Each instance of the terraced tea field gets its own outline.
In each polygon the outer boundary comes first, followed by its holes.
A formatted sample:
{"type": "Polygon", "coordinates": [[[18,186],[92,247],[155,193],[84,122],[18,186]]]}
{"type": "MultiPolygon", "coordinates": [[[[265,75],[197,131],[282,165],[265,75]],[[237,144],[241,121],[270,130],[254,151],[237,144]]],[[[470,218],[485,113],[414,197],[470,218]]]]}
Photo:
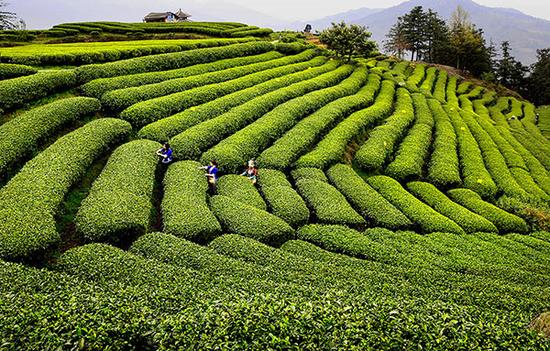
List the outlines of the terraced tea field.
{"type": "MultiPolygon", "coordinates": [[[[550,238],[548,217],[550,200],[550,148],[547,109],[475,85],[434,67],[386,59],[343,63],[312,46],[274,43],[247,37],[242,39],[175,40],[167,45],[176,49],[104,58],[95,46],[121,51],[143,43],[69,45],[75,53],[40,47],[48,59],[33,59],[32,66],[0,64],[0,176],[0,349],[282,349],[441,350],[550,349],[550,340],[528,326],[538,316],[550,310],[550,238]],[[213,192],[200,166],[216,159],[222,174],[213,192]],[[174,163],[162,166],[154,152],[167,140],[174,150],[174,163]],[[252,157],[259,165],[257,186],[238,174],[252,157]],[[80,54],[86,59],[73,59],[74,69],[42,69],[46,64],[80,54]]],[[[41,56],[31,47],[15,49],[41,56]]]]}

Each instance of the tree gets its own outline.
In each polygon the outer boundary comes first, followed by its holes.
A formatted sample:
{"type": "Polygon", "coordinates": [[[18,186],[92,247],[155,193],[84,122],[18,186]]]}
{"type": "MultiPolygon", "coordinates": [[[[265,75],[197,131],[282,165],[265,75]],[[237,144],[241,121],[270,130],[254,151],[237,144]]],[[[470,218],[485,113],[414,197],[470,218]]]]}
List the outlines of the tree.
{"type": "Polygon", "coordinates": [[[546,49],[537,50],[537,62],[532,65],[532,72],[529,78],[529,89],[526,95],[528,96],[531,101],[538,105],[545,105],[550,104],[550,48],[544,48],[546,49]]]}
{"type": "Polygon", "coordinates": [[[24,29],[24,22],[17,17],[15,13],[4,10],[7,5],[6,1],[0,0],[0,30],[24,29]]]}
{"type": "Polygon", "coordinates": [[[511,89],[521,93],[525,92],[526,75],[529,69],[514,58],[510,53],[511,49],[510,45],[508,41],[501,42],[501,59],[496,62],[495,70],[497,81],[501,84],[511,89]]]}
{"type": "Polygon", "coordinates": [[[364,26],[354,25],[356,24],[348,25],[343,21],[339,23],[332,23],[332,27],[322,31],[319,38],[321,43],[325,44],[330,49],[336,52],[337,56],[345,58],[349,61],[355,55],[359,55],[367,57],[376,52],[376,43],[370,40],[371,35],[364,26]]]}
{"type": "Polygon", "coordinates": [[[391,28],[389,32],[386,36],[387,39],[384,43],[384,49],[390,54],[396,55],[398,58],[403,59],[405,52],[411,50],[411,46],[405,34],[404,27],[400,17],[397,23],[391,28]]]}

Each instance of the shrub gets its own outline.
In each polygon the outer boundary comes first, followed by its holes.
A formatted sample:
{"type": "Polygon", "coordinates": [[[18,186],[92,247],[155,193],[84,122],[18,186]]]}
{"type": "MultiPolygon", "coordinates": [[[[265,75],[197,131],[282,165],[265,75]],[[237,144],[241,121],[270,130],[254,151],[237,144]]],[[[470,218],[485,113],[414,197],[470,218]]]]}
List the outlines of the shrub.
{"type": "Polygon", "coordinates": [[[164,179],[164,197],[162,203],[163,227],[163,231],[185,239],[202,242],[207,242],[222,233],[221,226],[210,210],[207,201],[208,182],[204,174],[204,170],[199,169],[200,164],[192,161],[181,161],[170,165],[164,179]]]}
{"type": "Polygon", "coordinates": [[[407,187],[412,194],[434,209],[438,212],[452,220],[461,226],[467,233],[482,232],[498,232],[497,228],[489,221],[483,217],[453,202],[443,193],[439,191],[436,187],[429,183],[421,182],[411,182],[406,185],[407,187]]]}
{"type": "Polygon", "coordinates": [[[472,211],[480,215],[493,223],[497,227],[500,232],[519,232],[523,233],[528,232],[529,229],[524,220],[501,209],[492,204],[482,200],[482,198],[476,193],[468,189],[451,189],[448,193],[451,199],[472,211]]]}
{"type": "Polygon", "coordinates": [[[361,90],[354,95],[343,97],[324,106],[314,113],[298,122],[295,126],[280,138],[270,147],[262,152],[258,159],[258,163],[263,167],[273,168],[283,170],[289,167],[306,150],[316,142],[337,123],[355,111],[365,108],[372,103],[375,95],[380,86],[381,77],[376,74],[369,74],[367,83],[361,90]]]}
{"type": "Polygon", "coordinates": [[[403,136],[410,124],[414,121],[415,115],[411,96],[407,90],[400,87],[397,91],[397,99],[394,113],[388,117],[384,124],[380,125],[371,131],[367,140],[356,153],[354,159],[360,167],[367,169],[377,169],[383,166],[387,159],[392,153],[395,146],[399,139],[403,136]]]}
{"type": "Polygon", "coordinates": [[[295,183],[299,181],[304,179],[311,180],[315,180],[324,182],[328,183],[328,179],[325,174],[321,169],[315,168],[298,168],[300,169],[296,169],[291,172],[292,177],[295,183]]]}
{"type": "Polygon", "coordinates": [[[422,175],[422,171],[432,143],[432,129],[434,124],[434,120],[424,95],[418,94],[413,94],[412,97],[414,105],[416,120],[401,144],[394,159],[386,169],[386,173],[391,176],[398,179],[418,178],[422,175]]]}
{"type": "Polygon", "coordinates": [[[219,89],[219,84],[227,84],[232,83],[243,89],[248,86],[244,84],[240,84],[234,80],[247,75],[282,66],[288,65],[291,61],[289,58],[283,57],[284,58],[273,59],[268,61],[248,64],[242,63],[237,66],[197,75],[172,79],[154,84],[115,90],[105,93],[101,99],[102,103],[108,108],[112,110],[122,110],[140,102],[185,91],[191,89],[210,85],[219,89]]]}
{"type": "Polygon", "coordinates": [[[32,109],[22,114],[0,126],[0,149],[2,152],[0,155],[0,174],[4,174],[7,170],[9,166],[18,160],[30,155],[31,151],[38,146],[38,142],[56,131],[62,126],[69,122],[77,120],[84,116],[94,113],[100,110],[101,106],[98,100],[90,98],[80,97],[75,97],[56,101],[40,107],[32,109]]]}
{"type": "Polygon", "coordinates": [[[420,201],[408,192],[395,180],[389,177],[383,176],[374,176],[367,179],[369,184],[390,202],[401,211],[414,223],[418,224],[423,232],[428,233],[435,232],[464,233],[461,227],[453,221],[439,213],[429,206],[420,201]]]}
{"type": "Polygon", "coordinates": [[[407,80],[407,84],[410,85],[417,87],[420,83],[424,77],[426,73],[426,66],[423,64],[416,64],[414,67],[413,73],[411,74],[407,80]]]}
{"type": "MultiPolygon", "coordinates": [[[[298,61],[298,63],[282,66],[259,72],[218,84],[212,84],[185,91],[164,96],[138,103],[122,111],[121,117],[130,121],[136,125],[142,126],[172,115],[191,107],[215,100],[225,95],[241,91],[274,78],[284,79],[285,75],[301,71],[312,66],[317,66],[324,63],[324,59],[321,58],[307,62],[298,61]]],[[[282,60],[291,63],[298,57],[290,57],[282,60]]],[[[316,68],[315,71],[322,70],[322,68],[316,68]]],[[[307,52],[300,56],[307,56],[307,52]]],[[[259,96],[257,91],[255,97],[259,96]]],[[[201,119],[203,122],[206,118],[201,119]]]]}
{"type": "Polygon", "coordinates": [[[372,220],[375,225],[393,229],[399,229],[411,227],[413,225],[408,218],[381,195],[370,186],[348,165],[339,164],[330,168],[327,172],[327,174],[331,182],[366,219],[372,220]]]}
{"type": "Polygon", "coordinates": [[[6,186],[0,190],[0,257],[12,259],[27,258],[46,249],[59,240],[54,214],[71,186],[84,174],[87,169],[99,155],[106,151],[108,147],[124,138],[131,130],[131,126],[126,122],[116,119],[109,119],[105,118],[93,121],[59,139],[53,144],[24,166],[20,172],[10,180],[6,186]]]}
{"type": "Polygon", "coordinates": [[[171,139],[171,143],[178,158],[197,158],[205,151],[228,136],[236,132],[279,105],[289,100],[331,84],[333,79],[342,75],[344,71],[336,69],[340,63],[332,62],[317,68],[309,69],[293,77],[286,76],[279,79],[294,82],[298,77],[298,82],[254,98],[221,115],[186,130],[182,133],[171,139]]]}
{"type": "MultiPolygon", "coordinates": [[[[285,87],[291,84],[302,80],[314,73],[309,70],[305,72],[299,72],[309,67],[316,67],[326,62],[326,58],[322,57],[318,57],[307,62],[304,62],[281,67],[269,72],[257,73],[263,77],[264,81],[245,89],[240,90],[214,99],[197,106],[194,106],[174,115],[164,118],[145,126],[139,131],[139,135],[145,138],[156,140],[167,140],[202,122],[216,117],[256,97],[285,87]]],[[[202,94],[197,94],[195,99],[199,99],[202,94]]],[[[200,93],[201,89],[195,90],[200,93]]]]}
{"type": "Polygon", "coordinates": [[[262,210],[267,210],[267,205],[256,188],[247,177],[238,175],[229,174],[221,177],[218,182],[217,187],[217,194],[229,197],[233,199],[262,210]]]}
{"type": "Polygon", "coordinates": [[[258,182],[261,192],[267,203],[271,213],[284,220],[293,227],[298,227],[307,223],[309,219],[309,210],[304,201],[291,186],[284,173],[275,170],[265,169],[261,169],[258,173],[258,182]]]}
{"type": "Polygon", "coordinates": [[[395,82],[384,80],[381,85],[380,91],[373,105],[364,109],[354,113],[341,122],[322,139],[313,150],[299,158],[296,163],[296,167],[315,167],[324,169],[335,163],[339,162],[344,155],[347,147],[352,140],[364,134],[369,126],[383,119],[391,113],[393,105],[393,99],[395,92],[395,82]]]}
{"type": "Polygon", "coordinates": [[[452,75],[450,75],[446,90],[446,100],[447,104],[453,107],[458,107],[459,104],[457,96],[457,82],[458,78],[456,76],[452,75]]]}
{"type": "Polygon", "coordinates": [[[242,235],[262,242],[267,244],[276,246],[280,245],[294,236],[294,230],[283,220],[267,212],[225,196],[217,195],[211,198],[211,203],[212,210],[221,223],[223,227],[231,233],[242,235]]]}
{"type": "Polygon", "coordinates": [[[356,212],[347,201],[345,197],[335,188],[331,185],[322,181],[310,179],[300,179],[296,184],[298,191],[304,199],[319,222],[333,224],[359,225],[365,223],[363,217],[356,212]]]}
{"type": "Polygon", "coordinates": [[[76,86],[75,73],[71,70],[59,70],[61,71],[39,73],[27,76],[0,81],[0,108],[5,109],[11,109],[22,105],[28,102],[45,97],[56,92],[76,86]]]}
{"type": "Polygon", "coordinates": [[[19,77],[31,75],[37,73],[37,70],[34,68],[29,66],[14,64],[0,63],[0,80],[10,79],[19,77]]]}
{"type": "Polygon", "coordinates": [[[448,77],[448,73],[444,70],[439,70],[433,93],[434,98],[441,102],[441,103],[445,103],[446,101],[446,90],[448,77]]]}
{"type": "Polygon", "coordinates": [[[463,180],[465,187],[473,190],[483,196],[487,198],[495,196],[498,190],[491,176],[487,170],[478,144],[465,122],[462,119],[458,111],[454,108],[445,107],[447,113],[455,130],[458,142],[458,148],[463,180]]]}
{"type": "Polygon", "coordinates": [[[86,239],[93,241],[118,241],[127,236],[138,236],[148,231],[151,225],[153,210],[152,200],[155,181],[155,173],[158,162],[158,158],[155,153],[160,148],[160,144],[152,141],[142,140],[136,140],[118,147],[113,153],[99,177],[95,180],[89,194],[82,203],[75,218],[75,224],[78,231],[83,234],[86,239]]]}
{"type": "Polygon", "coordinates": [[[83,85],[81,89],[85,95],[91,96],[99,98],[107,92],[133,87],[139,87],[154,84],[173,79],[199,75],[239,66],[281,58],[283,56],[275,52],[271,51],[266,53],[250,56],[223,59],[209,63],[205,63],[177,69],[173,69],[159,72],[151,72],[125,75],[116,77],[95,79],[83,85]]]}
{"type": "Polygon", "coordinates": [[[95,64],[83,66],[76,69],[78,81],[82,83],[88,82],[94,79],[140,73],[154,71],[160,71],[190,66],[196,64],[215,61],[220,59],[264,53],[273,49],[273,45],[266,42],[255,42],[234,44],[234,41],[228,39],[218,40],[218,44],[226,46],[200,49],[134,58],[120,61],[102,64],[95,64]]]}
{"type": "Polygon", "coordinates": [[[420,90],[429,95],[431,95],[434,87],[434,84],[436,81],[438,73],[439,70],[435,67],[429,67],[426,71],[426,76],[420,87],[420,90]]]}
{"type": "Polygon", "coordinates": [[[216,159],[231,170],[235,170],[243,161],[256,156],[281,136],[301,119],[336,99],[354,93],[359,90],[366,80],[368,71],[364,68],[359,68],[354,71],[353,66],[347,65],[341,67],[330,74],[325,75],[325,82],[319,84],[318,88],[320,89],[295,98],[279,105],[252,123],[228,137],[202,155],[203,161],[209,159],[216,159]]]}

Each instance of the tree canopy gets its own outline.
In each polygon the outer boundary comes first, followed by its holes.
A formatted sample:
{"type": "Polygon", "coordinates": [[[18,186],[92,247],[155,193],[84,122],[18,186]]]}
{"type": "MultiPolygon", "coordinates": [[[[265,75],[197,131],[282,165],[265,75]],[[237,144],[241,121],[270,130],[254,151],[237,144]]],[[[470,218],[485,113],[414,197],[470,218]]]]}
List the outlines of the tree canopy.
{"type": "Polygon", "coordinates": [[[19,19],[15,13],[5,10],[8,4],[4,0],[0,0],[0,30],[24,29],[24,22],[20,19],[19,19]]]}
{"type": "Polygon", "coordinates": [[[354,56],[361,56],[368,57],[376,53],[376,43],[370,39],[372,34],[367,31],[366,27],[354,24],[348,25],[343,21],[339,23],[332,23],[331,27],[322,31],[319,38],[321,43],[327,45],[327,47],[335,52],[337,56],[347,59],[349,61],[354,56]]]}

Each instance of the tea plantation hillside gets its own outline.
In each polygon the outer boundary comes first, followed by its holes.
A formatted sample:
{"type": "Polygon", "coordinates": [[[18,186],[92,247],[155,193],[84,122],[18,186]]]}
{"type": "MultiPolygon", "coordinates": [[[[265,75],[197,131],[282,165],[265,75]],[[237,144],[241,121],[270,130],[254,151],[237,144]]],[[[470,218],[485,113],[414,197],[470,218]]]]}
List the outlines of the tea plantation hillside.
{"type": "MultiPolygon", "coordinates": [[[[490,90],[435,67],[385,58],[340,62],[314,46],[266,41],[262,29],[250,27],[240,36],[242,24],[200,23],[187,30],[202,33],[205,38],[62,44],[32,44],[0,50],[0,147],[0,350],[76,350],[272,349],[413,350],[550,350],[550,172],[549,109],[490,90]],[[201,167],[212,160],[219,162],[221,177],[212,190],[201,167]],[[256,186],[240,174],[250,158],[260,166],[256,186]],[[174,150],[174,163],[162,165],[155,153],[167,141],[174,150]]],[[[52,31],[164,31],[163,26],[97,22],[58,25],[52,31]]]]}

